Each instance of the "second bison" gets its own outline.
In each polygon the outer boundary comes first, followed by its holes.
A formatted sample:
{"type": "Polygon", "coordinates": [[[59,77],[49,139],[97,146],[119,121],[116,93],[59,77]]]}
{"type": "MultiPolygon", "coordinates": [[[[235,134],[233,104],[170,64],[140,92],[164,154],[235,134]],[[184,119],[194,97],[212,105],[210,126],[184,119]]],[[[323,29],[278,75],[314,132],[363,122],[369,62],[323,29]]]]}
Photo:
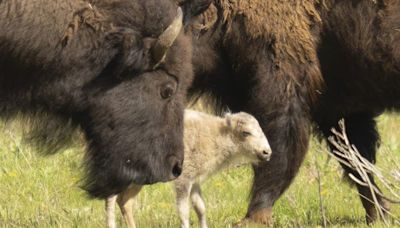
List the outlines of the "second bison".
{"type": "MultiPolygon", "coordinates": [[[[379,135],[376,129],[375,117],[388,109],[399,110],[400,104],[400,0],[358,0],[354,1],[330,0],[281,1],[277,0],[215,0],[206,12],[197,18],[193,27],[195,40],[194,56],[195,78],[191,91],[192,96],[207,94],[219,106],[227,106],[234,111],[245,111],[254,115],[259,121],[270,142],[274,154],[270,163],[254,167],[255,174],[251,200],[246,217],[257,222],[266,223],[271,222],[272,207],[281,194],[286,190],[296,175],[308,149],[309,139],[313,125],[317,134],[327,138],[330,134],[330,128],[336,126],[337,121],[342,118],[346,119],[348,136],[366,159],[375,163],[376,149],[379,143],[379,135]]],[[[377,217],[370,191],[367,187],[356,184],[369,222],[374,221],[377,217]]],[[[377,197],[382,206],[386,207],[384,199],[377,197]]],[[[352,170],[345,168],[346,172],[358,175],[352,170]]]]}

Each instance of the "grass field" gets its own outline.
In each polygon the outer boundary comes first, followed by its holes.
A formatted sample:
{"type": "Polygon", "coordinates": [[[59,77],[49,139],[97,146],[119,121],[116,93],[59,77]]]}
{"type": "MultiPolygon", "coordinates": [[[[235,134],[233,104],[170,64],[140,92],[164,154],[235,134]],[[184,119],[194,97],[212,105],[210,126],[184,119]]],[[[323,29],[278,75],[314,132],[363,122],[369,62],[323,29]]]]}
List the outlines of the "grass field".
{"type": "MultiPolygon", "coordinates": [[[[39,157],[29,146],[21,144],[21,136],[13,123],[7,126],[0,122],[0,192],[0,227],[104,227],[104,202],[97,200],[90,200],[79,187],[79,181],[82,170],[81,165],[83,148],[79,145],[64,152],[50,157],[39,157]]],[[[336,161],[330,159],[324,147],[313,140],[310,150],[299,174],[289,189],[277,203],[274,209],[275,227],[315,227],[322,226],[322,216],[320,210],[318,173],[320,174],[321,194],[328,224],[335,227],[365,227],[364,220],[364,211],[355,190],[343,181],[341,170],[336,161]]],[[[244,216],[246,212],[252,172],[248,166],[224,171],[204,184],[203,190],[207,205],[208,220],[211,227],[230,227],[244,216]]],[[[158,184],[144,188],[139,195],[135,212],[136,220],[138,227],[177,227],[179,223],[174,204],[174,194],[170,184],[158,184]]],[[[400,167],[394,165],[393,160],[400,165],[400,116],[386,114],[378,119],[380,132],[383,140],[378,159],[378,167],[388,171],[399,171],[400,167]]],[[[400,206],[392,205],[392,213],[400,217],[400,206]]],[[[197,228],[197,221],[193,211],[192,216],[192,224],[197,228]]],[[[383,223],[378,223],[374,227],[383,227],[383,223]]],[[[119,225],[123,225],[120,215],[118,221],[119,225]]]]}

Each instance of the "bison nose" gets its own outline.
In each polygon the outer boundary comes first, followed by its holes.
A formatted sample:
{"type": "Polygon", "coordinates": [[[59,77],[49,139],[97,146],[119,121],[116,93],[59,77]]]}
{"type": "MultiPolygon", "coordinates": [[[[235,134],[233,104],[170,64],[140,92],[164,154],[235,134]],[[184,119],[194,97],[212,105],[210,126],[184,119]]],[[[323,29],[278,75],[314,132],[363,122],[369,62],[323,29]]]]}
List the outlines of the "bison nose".
{"type": "Polygon", "coordinates": [[[170,164],[172,168],[170,176],[171,176],[171,180],[176,178],[180,176],[182,172],[182,163],[183,163],[182,159],[180,159],[174,156],[171,156],[169,159],[169,164],[170,164]]]}
{"type": "Polygon", "coordinates": [[[172,172],[173,176],[177,178],[178,177],[181,175],[182,171],[182,165],[180,163],[176,163],[173,167],[172,172]]]}

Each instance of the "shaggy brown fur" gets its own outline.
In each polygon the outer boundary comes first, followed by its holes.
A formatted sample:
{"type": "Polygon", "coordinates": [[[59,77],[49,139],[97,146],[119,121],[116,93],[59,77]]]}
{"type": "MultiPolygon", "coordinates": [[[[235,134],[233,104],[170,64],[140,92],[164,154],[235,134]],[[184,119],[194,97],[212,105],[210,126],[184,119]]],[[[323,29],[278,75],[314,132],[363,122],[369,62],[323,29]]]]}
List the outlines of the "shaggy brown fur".
{"type": "Polygon", "coordinates": [[[20,113],[31,116],[45,114],[40,123],[34,126],[40,129],[34,131],[36,140],[51,147],[50,149],[60,149],[60,142],[68,142],[68,135],[76,127],[81,128],[89,145],[85,163],[87,168],[86,188],[91,195],[97,197],[106,197],[120,191],[133,182],[140,184],[147,184],[174,179],[180,174],[183,160],[183,112],[187,88],[193,79],[190,36],[182,31],[183,17],[190,19],[192,12],[202,12],[200,7],[185,6],[186,12],[182,12],[173,0],[28,0],[0,0],[0,118],[8,118],[20,113]],[[55,117],[50,122],[46,120],[47,116],[55,117]],[[167,29],[173,24],[177,25],[171,30],[167,29]],[[176,31],[167,37],[168,31],[176,31]],[[167,47],[159,43],[168,43],[167,47]],[[67,132],[64,126],[68,126],[67,132]]]}
{"type": "Polygon", "coordinates": [[[67,45],[69,40],[73,38],[78,31],[80,26],[84,25],[88,26],[94,30],[94,31],[105,30],[105,27],[112,26],[112,24],[107,23],[107,22],[104,17],[92,4],[88,3],[83,7],[74,13],[72,20],[69,24],[64,35],[62,39],[62,43],[64,47],[65,46],[67,45]]]}
{"type": "MultiPolygon", "coordinates": [[[[395,30],[400,27],[400,2],[391,0],[365,1],[326,1],[325,7],[320,8],[321,15],[324,23],[324,29],[321,37],[322,41],[319,51],[319,58],[326,85],[326,89],[320,100],[319,105],[315,107],[313,117],[325,138],[331,135],[330,128],[337,125],[337,121],[341,118],[346,119],[347,133],[351,141],[361,152],[363,156],[371,162],[376,162],[376,149],[379,145],[379,134],[376,129],[376,123],[374,119],[386,109],[400,109],[400,93],[398,89],[400,85],[400,33],[395,30]]],[[[367,213],[367,222],[372,222],[377,219],[375,207],[371,202],[372,196],[369,189],[364,186],[357,185],[363,205],[367,213]]],[[[388,208],[387,204],[382,198],[378,197],[383,207],[388,208]]],[[[354,171],[344,167],[346,171],[358,176],[354,171]]],[[[374,182],[371,175],[371,182],[374,182]]]]}
{"type": "Polygon", "coordinates": [[[309,102],[316,101],[317,97],[322,85],[322,79],[320,75],[316,49],[319,39],[314,34],[321,24],[321,19],[312,1],[288,1],[284,3],[280,1],[265,1],[261,0],[251,1],[242,0],[236,1],[222,0],[214,2],[209,10],[202,14],[196,29],[200,29],[204,32],[215,29],[216,26],[224,25],[224,33],[222,37],[223,46],[233,45],[241,50],[257,45],[260,49],[244,57],[250,61],[255,61],[263,50],[268,49],[272,50],[273,60],[273,66],[276,70],[278,79],[285,81],[285,90],[289,96],[295,92],[297,86],[305,86],[308,90],[309,102]],[[293,69],[295,65],[303,66],[310,65],[309,68],[301,69],[308,74],[299,74],[297,69],[293,69]],[[276,18],[287,18],[284,20],[279,20],[276,18]],[[240,36],[237,34],[240,30],[240,36]],[[294,10],[292,6],[296,6],[294,10]]]}
{"type": "MultiPolygon", "coordinates": [[[[194,50],[194,62],[196,76],[191,91],[191,95],[206,94],[217,102],[218,106],[226,106],[235,111],[245,111],[254,115],[259,121],[271,144],[274,154],[271,162],[260,168],[255,167],[255,175],[252,198],[247,215],[250,219],[265,223],[271,221],[271,208],[276,200],[289,185],[296,174],[307,149],[312,122],[316,123],[322,135],[329,136],[329,129],[342,117],[346,118],[351,140],[364,152],[364,156],[371,161],[375,161],[375,149],[379,138],[373,118],[387,108],[398,108],[400,95],[398,88],[400,84],[400,31],[400,2],[393,0],[358,0],[354,1],[338,0],[310,0],[302,1],[256,0],[252,1],[238,0],[214,0],[210,8],[197,19],[197,26],[192,27],[197,37],[194,50]]],[[[367,200],[362,199],[369,222],[377,218],[373,207],[367,200]]],[[[370,199],[370,195],[365,188],[358,186],[360,193],[370,199]]]]}
{"type": "MultiPolygon", "coordinates": [[[[321,19],[312,1],[239,1],[222,1],[215,1],[208,11],[198,18],[199,25],[193,27],[198,36],[194,43],[194,61],[196,77],[191,91],[194,96],[205,93],[211,95],[220,104],[225,105],[234,111],[245,111],[254,115],[259,121],[271,143],[272,150],[275,152],[270,163],[261,168],[255,168],[255,184],[253,188],[253,198],[249,208],[248,216],[252,216],[256,211],[271,207],[275,201],[289,185],[299,168],[307,149],[310,132],[310,110],[317,100],[323,88],[317,52],[319,37],[315,35],[320,32],[321,25],[321,19]]],[[[267,222],[268,218],[257,215],[257,221],[267,222]]]]}

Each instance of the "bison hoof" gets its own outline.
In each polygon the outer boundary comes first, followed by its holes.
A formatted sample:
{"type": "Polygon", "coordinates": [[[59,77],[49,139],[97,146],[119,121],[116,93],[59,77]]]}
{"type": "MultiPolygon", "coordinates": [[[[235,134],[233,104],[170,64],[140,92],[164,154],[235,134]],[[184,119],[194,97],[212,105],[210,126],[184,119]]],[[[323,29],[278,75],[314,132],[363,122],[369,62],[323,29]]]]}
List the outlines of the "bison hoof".
{"type": "Polygon", "coordinates": [[[257,210],[249,213],[248,218],[246,218],[253,222],[256,223],[271,225],[273,224],[272,213],[272,208],[262,208],[264,209],[257,210]]]}
{"type": "MultiPolygon", "coordinates": [[[[374,206],[370,206],[372,207],[366,208],[366,220],[367,224],[371,225],[372,224],[377,221],[382,216],[380,215],[379,215],[375,207],[374,206]]],[[[390,205],[389,202],[383,199],[382,198],[381,206],[383,209],[383,215],[386,219],[387,217],[387,211],[388,213],[390,209],[390,205]]]]}
{"type": "Polygon", "coordinates": [[[252,224],[264,224],[268,226],[268,227],[273,225],[272,212],[272,208],[263,208],[265,209],[260,209],[255,211],[249,212],[247,216],[239,222],[234,225],[234,227],[247,227],[252,224]]]}
{"type": "MultiPolygon", "coordinates": [[[[233,228],[242,228],[255,227],[259,227],[256,225],[260,225],[260,223],[256,223],[256,222],[247,217],[248,218],[244,218],[238,222],[233,225],[233,228]]],[[[269,225],[266,226],[269,227],[269,225]]]]}

